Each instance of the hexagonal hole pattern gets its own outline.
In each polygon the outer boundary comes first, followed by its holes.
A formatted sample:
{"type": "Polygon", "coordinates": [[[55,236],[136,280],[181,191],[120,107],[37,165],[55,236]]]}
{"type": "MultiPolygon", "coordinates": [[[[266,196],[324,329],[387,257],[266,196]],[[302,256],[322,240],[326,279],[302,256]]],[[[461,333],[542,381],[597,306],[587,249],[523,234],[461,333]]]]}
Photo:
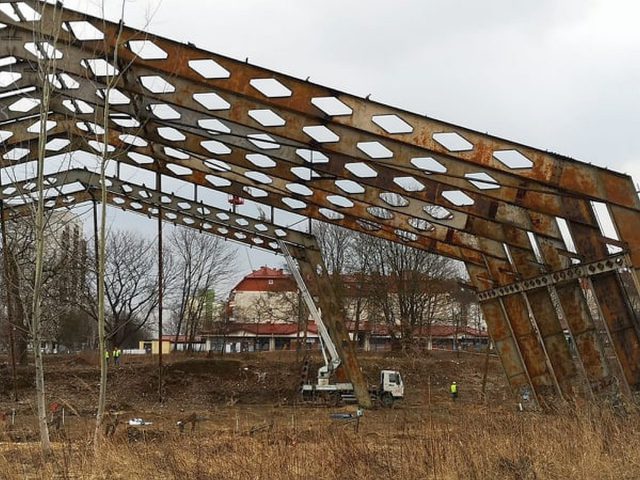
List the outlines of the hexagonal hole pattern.
{"type": "Polygon", "coordinates": [[[166,155],[179,160],[188,160],[190,157],[190,155],[183,151],[174,148],[168,147],[164,147],[163,150],[166,155]]]}
{"type": "Polygon", "coordinates": [[[111,152],[115,151],[115,147],[95,140],[90,140],[86,143],[97,152],[102,154],[105,150],[105,146],[107,152],[111,152]]]}
{"type": "Polygon", "coordinates": [[[435,229],[434,225],[426,220],[413,217],[407,221],[410,226],[417,230],[422,231],[431,231],[435,229]]]}
{"type": "Polygon", "coordinates": [[[394,232],[402,241],[409,242],[414,242],[418,240],[418,236],[414,233],[399,229],[395,229],[394,232]]]}
{"type": "Polygon", "coordinates": [[[11,111],[23,113],[29,112],[39,106],[41,102],[40,99],[23,97],[13,103],[9,106],[9,110],[11,111]]]}
{"type": "Polygon", "coordinates": [[[171,93],[175,92],[175,86],[170,83],[160,76],[157,75],[153,76],[142,76],[138,78],[143,87],[149,91],[158,94],[171,93]]]}
{"type": "Polygon", "coordinates": [[[82,60],[84,66],[92,72],[94,76],[98,77],[102,77],[107,76],[109,77],[118,75],[120,73],[118,69],[105,60],[101,58],[95,58],[93,59],[88,59],[82,60]]]}
{"type": "Polygon", "coordinates": [[[149,144],[146,140],[138,136],[130,134],[122,134],[118,137],[122,142],[138,147],[145,147],[149,144]]]}
{"type": "Polygon", "coordinates": [[[74,113],[86,114],[93,113],[95,109],[91,105],[86,102],[82,100],[77,100],[73,101],[68,99],[62,101],[63,106],[68,110],[74,113]]]}
{"type": "Polygon", "coordinates": [[[397,115],[393,114],[387,115],[378,115],[372,117],[372,121],[383,129],[388,133],[392,134],[409,133],[413,132],[413,127],[397,115]]]}
{"type": "Polygon", "coordinates": [[[78,40],[85,41],[90,41],[101,40],[105,38],[103,32],[98,29],[90,23],[86,21],[74,21],[70,22],[66,22],[73,34],[78,40]]]}
{"type": "Polygon", "coordinates": [[[377,159],[392,158],[394,153],[381,143],[376,141],[371,142],[360,142],[356,144],[357,148],[373,159],[377,159]]]}
{"type": "Polygon", "coordinates": [[[417,192],[422,191],[426,188],[422,183],[413,177],[409,176],[403,177],[395,177],[393,181],[396,184],[404,190],[408,192],[417,192]]]}
{"type": "Polygon", "coordinates": [[[260,79],[253,79],[249,82],[251,86],[268,98],[273,98],[288,97],[292,95],[292,91],[279,81],[273,78],[262,78],[260,79]]]}
{"type": "Polygon", "coordinates": [[[356,221],[357,224],[361,226],[364,230],[372,232],[380,230],[382,228],[380,224],[366,220],[361,219],[356,221]]]}
{"type": "Polygon", "coordinates": [[[206,130],[210,133],[215,134],[227,134],[231,132],[231,130],[228,126],[218,119],[213,119],[207,118],[198,120],[198,126],[206,130]]]}
{"type": "MultiPolygon", "coordinates": [[[[27,22],[35,22],[41,20],[41,14],[30,6],[24,2],[13,3],[18,9],[27,22]]],[[[7,5],[1,9],[19,23],[22,19],[14,13],[9,5],[7,5]]]]}
{"type": "Polygon", "coordinates": [[[501,150],[499,151],[494,151],[493,156],[499,161],[506,166],[511,169],[527,169],[533,167],[533,162],[528,158],[516,150],[501,150]]]}
{"type": "Polygon", "coordinates": [[[225,144],[214,140],[208,140],[200,142],[200,143],[203,148],[212,153],[218,155],[225,155],[231,153],[232,150],[225,144]]]}
{"type": "Polygon", "coordinates": [[[276,162],[266,155],[260,154],[248,154],[244,157],[257,167],[262,168],[272,168],[276,166],[276,162]]]}
{"type": "Polygon", "coordinates": [[[3,71],[5,72],[0,72],[0,88],[4,88],[18,81],[22,76],[19,72],[9,72],[3,71]]]}
{"type": "Polygon", "coordinates": [[[193,94],[193,99],[205,108],[212,111],[223,110],[228,110],[231,104],[215,92],[203,92],[193,94]]]}
{"type": "Polygon", "coordinates": [[[346,193],[351,194],[360,194],[365,192],[365,188],[357,182],[350,180],[337,180],[333,183],[339,188],[346,193]]]}
{"type": "Polygon", "coordinates": [[[307,207],[307,204],[304,202],[293,198],[287,197],[283,198],[281,201],[291,209],[296,210],[303,209],[307,207]]]}
{"type": "MultiPolygon", "coordinates": [[[[27,128],[27,132],[32,133],[40,133],[40,128],[41,122],[37,121],[29,127],[27,128]]],[[[53,121],[47,121],[44,129],[45,131],[49,131],[57,125],[57,122],[53,121]]],[[[95,131],[96,134],[101,134],[105,132],[102,128],[102,133],[95,131]]]]}
{"type": "Polygon", "coordinates": [[[306,149],[297,149],[295,153],[307,163],[317,164],[328,163],[329,159],[325,154],[319,151],[306,149]]]}
{"type": "Polygon", "coordinates": [[[258,123],[265,127],[276,127],[285,125],[285,120],[273,111],[269,109],[261,109],[257,110],[249,110],[248,115],[258,123]]]}
{"type": "Polygon", "coordinates": [[[249,171],[244,173],[244,176],[250,179],[259,183],[266,184],[270,184],[273,180],[267,175],[261,172],[253,171],[249,171]]]}
{"type": "Polygon", "coordinates": [[[448,220],[452,219],[454,215],[450,211],[443,207],[435,205],[427,205],[423,207],[423,211],[436,220],[448,220]]]}
{"type": "Polygon", "coordinates": [[[215,187],[227,187],[231,185],[231,183],[229,180],[213,175],[206,175],[205,178],[209,183],[215,187]]]}
{"type": "Polygon", "coordinates": [[[287,190],[288,190],[293,193],[304,196],[311,196],[314,192],[309,188],[304,185],[297,183],[290,183],[286,185],[287,190]]]}
{"type": "Polygon", "coordinates": [[[178,141],[183,141],[187,138],[183,133],[176,129],[172,127],[158,127],[157,130],[158,134],[163,138],[169,141],[175,142],[178,141]]]}
{"type": "Polygon", "coordinates": [[[101,98],[106,99],[109,105],[123,105],[128,104],[131,102],[130,98],[121,91],[114,88],[112,88],[107,91],[106,89],[101,89],[97,91],[98,94],[101,98]]]}
{"type": "Polygon", "coordinates": [[[171,163],[167,163],[167,168],[173,172],[175,174],[179,176],[191,175],[194,172],[191,169],[183,166],[171,163]]]}
{"type": "Polygon", "coordinates": [[[128,128],[136,128],[140,127],[140,122],[136,119],[128,115],[124,114],[110,114],[110,119],[116,124],[123,127],[128,128]]]}
{"type": "Polygon", "coordinates": [[[149,40],[130,40],[128,43],[128,47],[135,55],[144,60],[162,60],[168,58],[168,53],[158,46],[153,42],[149,40]]]}
{"type": "Polygon", "coordinates": [[[379,198],[384,202],[389,205],[393,207],[405,207],[409,205],[409,200],[399,194],[390,192],[384,192],[379,194],[379,198]]]}
{"type": "Polygon", "coordinates": [[[230,72],[212,59],[197,59],[188,61],[189,67],[206,79],[222,79],[230,77],[230,72]]]}
{"type": "Polygon", "coordinates": [[[442,133],[437,133],[433,134],[433,139],[448,150],[452,152],[467,151],[473,149],[473,145],[462,136],[455,132],[444,132],[442,133]]]}
{"type": "Polygon", "coordinates": [[[212,170],[220,172],[228,172],[232,170],[231,166],[225,162],[215,159],[209,159],[204,161],[205,166],[206,166],[212,170]]]}
{"type": "Polygon", "coordinates": [[[339,195],[330,195],[326,197],[329,202],[338,207],[345,208],[350,208],[354,206],[353,202],[347,198],[339,195]]]}
{"type": "Polygon", "coordinates": [[[78,82],[69,75],[65,73],[59,74],[53,74],[49,75],[49,80],[56,88],[61,89],[78,89],[80,85],[78,82]]]}
{"type": "Polygon", "coordinates": [[[323,215],[326,218],[330,220],[340,220],[344,219],[345,216],[341,213],[337,212],[337,211],[326,208],[319,208],[319,213],[323,215]]]}
{"type": "Polygon", "coordinates": [[[333,143],[339,141],[339,136],[325,126],[321,125],[317,125],[315,126],[307,126],[303,127],[303,132],[314,140],[319,143],[333,143]]]}
{"type": "Polygon", "coordinates": [[[367,208],[367,212],[374,217],[384,220],[389,220],[393,218],[394,214],[386,208],[380,207],[371,206],[367,208]]]}
{"type": "Polygon", "coordinates": [[[442,192],[442,196],[448,201],[452,204],[456,206],[469,206],[474,204],[474,200],[465,193],[459,190],[455,190],[451,191],[446,191],[442,192]]]}
{"type": "MultiPolygon", "coordinates": [[[[29,42],[25,43],[24,48],[37,58],[40,59],[63,59],[63,53],[59,50],[52,44],[46,41],[40,42],[29,42]]],[[[84,60],[82,61],[88,62],[84,60]]]]}
{"type": "Polygon", "coordinates": [[[377,176],[378,172],[365,163],[363,162],[358,162],[354,163],[346,163],[345,168],[352,174],[360,178],[373,178],[377,176]]]}
{"type": "Polygon", "coordinates": [[[337,98],[329,96],[331,97],[316,97],[311,99],[311,103],[319,109],[326,114],[330,116],[335,116],[348,115],[352,114],[352,109],[347,105],[337,98]]]}
{"type": "Polygon", "coordinates": [[[92,122],[77,122],[76,124],[77,128],[86,132],[95,133],[93,134],[102,135],[104,132],[104,128],[101,126],[92,122]]]}
{"type": "Polygon", "coordinates": [[[8,131],[0,130],[0,142],[4,142],[5,141],[13,136],[13,132],[8,131]]]}
{"type": "Polygon", "coordinates": [[[153,115],[160,119],[165,120],[176,120],[181,118],[180,113],[170,106],[166,104],[154,104],[147,106],[153,115]]]}
{"type": "Polygon", "coordinates": [[[16,161],[22,159],[30,153],[30,149],[16,147],[10,150],[1,157],[6,160],[12,161],[16,161]]]}
{"type": "Polygon", "coordinates": [[[58,138],[50,140],[45,146],[45,149],[49,151],[59,151],[66,147],[72,143],[67,139],[58,138]]]}
{"type": "Polygon", "coordinates": [[[291,167],[290,170],[294,175],[302,180],[308,181],[314,178],[318,178],[321,176],[316,172],[307,167],[291,167]]]}
{"type": "Polygon", "coordinates": [[[154,163],[154,159],[151,157],[135,152],[128,152],[127,155],[130,158],[137,164],[141,165],[150,164],[154,163]]]}
{"type": "Polygon", "coordinates": [[[274,138],[267,134],[247,134],[247,139],[258,148],[265,150],[279,149],[281,144],[278,144],[274,138]]]}
{"type": "Polygon", "coordinates": [[[442,164],[431,157],[417,157],[411,159],[411,164],[428,174],[435,173],[447,173],[447,168],[442,164]]]}
{"type": "Polygon", "coordinates": [[[259,188],[248,186],[244,186],[242,190],[251,196],[251,197],[256,198],[263,198],[268,196],[267,192],[259,188]]]}
{"type": "Polygon", "coordinates": [[[500,185],[495,179],[488,174],[484,172],[477,172],[473,173],[469,173],[465,174],[465,178],[467,178],[469,182],[477,188],[482,190],[493,189],[499,189],[500,185]]]}

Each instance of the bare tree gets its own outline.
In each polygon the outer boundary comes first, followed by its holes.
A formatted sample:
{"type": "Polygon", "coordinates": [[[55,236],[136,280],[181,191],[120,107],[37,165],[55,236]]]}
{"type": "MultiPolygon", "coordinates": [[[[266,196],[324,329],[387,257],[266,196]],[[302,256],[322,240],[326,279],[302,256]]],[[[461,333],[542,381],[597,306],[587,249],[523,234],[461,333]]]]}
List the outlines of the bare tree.
{"type": "Polygon", "coordinates": [[[190,346],[208,314],[213,322],[212,302],[215,297],[215,290],[228,281],[231,275],[236,269],[237,249],[219,237],[201,233],[189,228],[178,227],[172,233],[169,243],[174,257],[175,281],[172,287],[175,307],[175,331],[176,339],[181,333],[187,336],[190,346]]]}
{"type": "MultiPolygon", "coordinates": [[[[133,232],[115,230],[108,235],[105,251],[104,283],[105,291],[105,341],[114,345],[125,345],[132,336],[146,325],[151,318],[158,303],[158,287],[155,275],[155,249],[151,240],[133,232]]],[[[98,305],[96,301],[96,282],[95,278],[87,283],[84,306],[91,317],[98,320],[98,305]]]]}

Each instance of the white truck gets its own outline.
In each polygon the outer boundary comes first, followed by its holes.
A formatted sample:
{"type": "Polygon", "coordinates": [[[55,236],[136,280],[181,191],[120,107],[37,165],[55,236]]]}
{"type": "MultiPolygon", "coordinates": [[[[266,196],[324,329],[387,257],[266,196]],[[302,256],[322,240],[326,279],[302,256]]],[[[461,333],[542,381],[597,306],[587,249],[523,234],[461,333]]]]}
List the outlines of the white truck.
{"type": "MultiPolygon", "coordinates": [[[[324,363],[318,370],[316,383],[304,382],[301,388],[302,397],[306,400],[325,399],[334,405],[344,401],[357,401],[354,395],[354,388],[350,382],[337,379],[335,374],[342,362],[335,345],[324,323],[294,259],[289,252],[287,246],[283,241],[279,241],[280,248],[285,257],[289,268],[294,277],[310,313],[318,328],[319,337],[324,363]]],[[[369,387],[369,392],[373,400],[385,407],[391,407],[395,401],[404,398],[404,384],[400,372],[395,370],[382,370],[380,373],[379,384],[369,387]]]]}

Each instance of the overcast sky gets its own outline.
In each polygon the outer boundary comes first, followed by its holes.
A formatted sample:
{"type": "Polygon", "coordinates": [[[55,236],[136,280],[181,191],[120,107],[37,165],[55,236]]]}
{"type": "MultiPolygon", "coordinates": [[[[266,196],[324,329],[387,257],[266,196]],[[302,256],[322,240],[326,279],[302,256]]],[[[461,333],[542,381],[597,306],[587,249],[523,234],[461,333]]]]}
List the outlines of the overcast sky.
{"type": "MultiPolygon", "coordinates": [[[[640,179],[640,2],[631,0],[538,0],[534,2],[459,0],[365,1],[325,0],[321,1],[235,0],[134,0],[126,3],[125,24],[181,41],[190,41],[199,47],[265,67],[359,95],[433,117],[630,174],[640,179]]],[[[100,15],[99,0],[65,0],[65,6],[100,15]]],[[[106,0],[107,18],[118,21],[120,1],[106,0]]],[[[273,258],[250,253],[253,268],[273,258]]]]}

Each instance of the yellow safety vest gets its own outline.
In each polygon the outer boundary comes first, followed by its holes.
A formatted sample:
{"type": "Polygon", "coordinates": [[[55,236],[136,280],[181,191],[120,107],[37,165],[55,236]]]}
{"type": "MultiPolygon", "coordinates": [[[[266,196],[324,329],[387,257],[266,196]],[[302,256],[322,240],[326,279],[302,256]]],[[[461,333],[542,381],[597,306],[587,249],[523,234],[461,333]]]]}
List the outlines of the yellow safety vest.
{"type": "Polygon", "coordinates": [[[450,387],[450,392],[453,393],[457,393],[457,386],[456,384],[452,384],[450,387]]]}
{"type": "Polygon", "coordinates": [[[107,351],[109,350],[105,351],[105,359],[109,359],[109,351],[107,351]]]}

